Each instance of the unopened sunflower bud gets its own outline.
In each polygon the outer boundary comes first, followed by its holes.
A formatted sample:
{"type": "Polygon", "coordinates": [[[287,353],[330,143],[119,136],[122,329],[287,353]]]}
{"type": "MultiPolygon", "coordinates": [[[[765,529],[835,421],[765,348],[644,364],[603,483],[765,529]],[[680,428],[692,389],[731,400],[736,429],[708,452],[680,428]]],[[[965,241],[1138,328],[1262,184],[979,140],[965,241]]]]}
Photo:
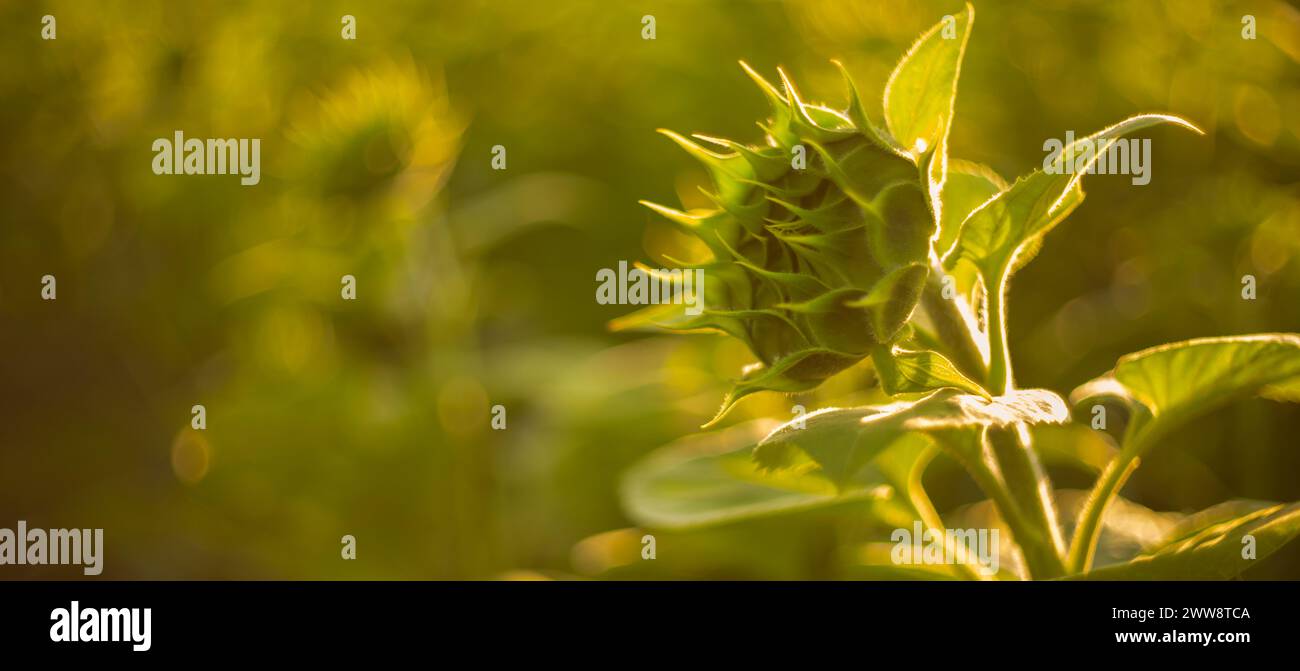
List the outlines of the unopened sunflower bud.
{"type": "Polygon", "coordinates": [[[739,398],[758,391],[803,392],[894,342],[912,314],[928,276],[931,241],[937,227],[928,194],[934,153],[913,156],[868,120],[846,73],[851,103],[846,112],[804,102],[784,71],[779,88],[742,63],[774,108],[771,117],[759,125],[766,133],[764,144],[752,145],[700,135],[689,138],[667,130],[662,132],[705,165],[714,187],[707,194],[717,208],[685,212],[646,201],[645,205],[702,242],[714,257],[704,267],[709,280],[703,313],[693,316],[660,305],[614,321],[616,329],[645,327],[720,331],[742,340],[759,360],[737,382],[710,424],[719,420],[739,398]],[[794,170],[796,153],[803,159],[794,170]]]}

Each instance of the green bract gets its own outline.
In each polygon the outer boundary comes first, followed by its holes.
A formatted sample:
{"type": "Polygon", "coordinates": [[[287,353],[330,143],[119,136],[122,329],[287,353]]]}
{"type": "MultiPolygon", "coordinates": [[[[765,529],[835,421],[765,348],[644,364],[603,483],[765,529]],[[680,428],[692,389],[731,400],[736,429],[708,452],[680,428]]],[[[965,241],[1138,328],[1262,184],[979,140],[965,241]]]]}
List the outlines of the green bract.
{"type": "MultiPolygon", "coordinates": [[[[1016,388],[1006,336],[1008,278],[1035,255],[1045,236],[1083,202],[1082,174],[1119,137],[1160,123],[1201,131],[1177,115],[1139,114],[1089,136],[1085,160],[1064,171],[1062,160],[1008,183],[987,167],[948,157],[948,139],[961,64],[974,15],[970,6],[962,16],[946,17],[913,45],[890,76],[879,111],[883,124],[873,123],[847,73],[848,106],[841,110],[805,102],[784,71],[777,87],[745,67],[774,108],[761,144],[665,133],[710,169],[714,209],[686,211],[645,203],[709,248],[704,312],[691,317],[678,305],[657,306],[617,321],[614,326],[720,331],[744,341],[759,361],[734,385],[712,425],[742,396],[761,391],[798,392],[814,388],[833,374],[869,358],[881,390],[894,401],[877,406],[821,409],[777,427],[760,440],[756,425],[693,437],[636,465],[623,484],[624,505],[635,520],[652,528],[698,528],[853,504],[876,526],[918,523],[938,533],[946,524],[926,493],[921,476],[935,455],[945,454],[964,469],[990,499],[969,509],[1008,531],[1014,548],[997,577],[1231,577],[1248,567],[1241,540],[1250,534],[1261,558],[1300,534],[1297,506],[1238,501],[1191,516],[1152,512],[1117,495],[1143,456],[1180,424],[1222,405],[1255,394],[1281,400],[1300,399],[1300,335],[1278,334],[1201,339],[1157,347],[1121,358],[1113,372],[1075,391],[1076,415],[1087,417],[1095,404],[1117,405],[1118,440],[1102,427],[1052,427],[1070,422],[1066,402],[1052,390],[1016,388]],[[1092,491],[1058,493],[1039,461],[1041,455],[1100,474],[1092,491]]],[[[948,571],[897,567],[868,559],[864,575],[990,578],[967,560],[948,571]]]]}

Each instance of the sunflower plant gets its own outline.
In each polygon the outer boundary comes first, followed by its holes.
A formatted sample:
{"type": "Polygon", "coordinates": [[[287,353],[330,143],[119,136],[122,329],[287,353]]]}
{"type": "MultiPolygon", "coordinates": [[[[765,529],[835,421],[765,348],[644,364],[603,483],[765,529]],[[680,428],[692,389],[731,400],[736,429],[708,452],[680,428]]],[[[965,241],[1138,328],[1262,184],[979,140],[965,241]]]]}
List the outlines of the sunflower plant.
{"type": "Polygon", "coordinates": [[[1201,133],[1191,122],[1170,114],[1138,114],[1079,140],[1081,163],[1063,165],[1071,146],[1043,167],[1008,183],[986,166],[949,156],[948,140],[962,61],[975,15],[970,5],[962,15],[945,17],[916,41],[889,76],[880,109],[868,110],[844,67],[848,104],[843,109],[807,102],[784,70],[775,84],[741,63],[773,108],[759,143],[663,132],[708,168],[712,208],[685,210],[645,203],[708,248],[703,312],[694,316],[673,305],[654,306],[615,321],[614,328],[719,332],[743,341],[757,361],[742,372],[704,432],[652,454],[627,473],[621,494],[629,514],[648,530],[698,529],[858,502],[881,529],[918,527],[957,560],[950,565],[901,566],[876,554],[877,576],[968,578],[1227,578],[1238,574],[1300,533],[1300,505],[1236,500],[1190,515],[1153,513],[1119,497],[1119,490],[1148,453],[1167,446],[1169,433],[1197,416],[1255,394],[1286,401],[1300,397],[1300,334],[1271,334],[1206,338],[1162,345],[1121,357],[1111,371],[1074,391],[1069,402],[1052,390],[1017,387],[1006,336],[1008,279],[1034,257],[1044,237],[1084,201],[1082,179],[1097,158],[1123,136],[1162,123],[1201,133]],[[921,476],[939,453],[956,461],[987,496],[985,524],[1006,530],[1000,570],[989,574],[932,503],[921,476]],[[819,409],[783,424],[757,422],[713,431],[741,398],[760,392],[803,393],[857,364],[867,368],[889,404],[819,409]],[[1105,457],[1091,491],[1067,497],[1050,481],[1036,437],[1045,426],[1071,424],[1105,439],[1105,457]]]}

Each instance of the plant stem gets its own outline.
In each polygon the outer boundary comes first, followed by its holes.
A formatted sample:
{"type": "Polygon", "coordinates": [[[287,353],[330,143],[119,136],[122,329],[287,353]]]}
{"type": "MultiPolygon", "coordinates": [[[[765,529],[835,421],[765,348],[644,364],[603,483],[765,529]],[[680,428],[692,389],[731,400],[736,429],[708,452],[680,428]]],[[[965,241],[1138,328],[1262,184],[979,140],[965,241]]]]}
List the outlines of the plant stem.
{"type": "Polygon", "coordinates": [[[983,359],[983,354],[976,341],[979,336],[977,326],[968,322],[967,318],[958,307],[956,301],[963,300],[957,297],[951,299],[943,297],[942,273],[937,265],[931,272],[921,298],[922,305],[934,326],[938,338],[946,347],[955,365],[965,374],[976,380],[981,380],[987,378],[987,367],[983,359]]]}
{"type": "Polygon", "coordinates": [[[1033,451],[1028,433],[1012,429],[989,429],[988,442],[1013,501],[1025,521],[1034,531],[1026,552],[1026,560],[1035,567],[1035,578],[1058,578],[1066,572],[1064,560],[1065,548],[1055,509],[1052,485],[1033,451]]]}
{"type": "MultiPolygon", "coordinates": [[[[923,487],[922,478],[927,467],[940,450],[937,446],[932,445],[920,455],[909,473],[908,480],[908,492],[910,502],[926,528],[933,531],[943,544],[946,557],[947,552],[946,545],[950,540],[941,517],[923,487]]],[[[961,568],[969,578],[976,580],[994,580],[995,576],[986,576],[974,565],[970,562],[968,547],[960,546],[954,549],[954,556],[958,559],[957,566],[961,568]]]]}
{"type": "MultiPolygon", "coordinates": [[[[997,502],[1009,524],[1017,517],[1020,529],[1013,528],[1032,576],[1036,578],[1051,578],[1065,575],[1064,544],[1053,502],[1053,486],[1033,453],[1028,434],[1010,430],[990,430],[987,434],[987,442],[1001,474],[1001,479],[994,478],[996,485],[1004,486],[1009,494],[1003,502],[997,502]]],[[[1006,332],[1006,271],[993,274],[997,281],[991,287],[985,274],[989,362],[986,388],[996,395],[1005,395],[1014,391],[1014,379],[1006,332]]]]}
{"type": "Polygon", "coordinates": [[[1022,516],[1017,505],[1011,497],[1003,482],[987,463],[966,463],[966,469],[980,488],[991,499],[1007,526],[1011,531],[1031,578],[1037,576],[1037,560],[1031,561],[1029,548],[1033,545],[1030,528],[1022,516]]]}
{"type": "Polygon", "coordinates": [[[990,350],[990,358],[987,381],[988,389],[996,395],[1003,395],[1010,392],[1013,388],[1012,366],[1006,336],[1006,320],[1005,297],[1006,286],[1005,273],[999,273],[996,286],[986,288],[986,296],[988,316],[987,326],[990,350]]]}
{"type": "Polygon", "coordinates": [[[1086,501],[1079,517],[1071,543],[1067,564],[1068,570],[1072,573],[1083,573],[1089,569],[1093,560],[1103,517],[1108,505],[1139,464],[1140,459],[1133,457],[1127,457],[1122,453],[1108,464],[1086,501]]]}
{"type": "MultiPolygon", "coordinates": [[[[1052,484],[1033,453],[1028,434],[1017,429],[999,429],[986,431],[980,442],[982,455],[968,459],[967,469],[994,503],[1014,535],[1032,578],[1053,578],[1066,574],[1064,542],[1055,509],[1052,484]]],[[[986,277],[987,327],[990,358],[985,376],[987,389],[995,395],[1007,395],[1015,389],[1006,333],[1006,272],[998,272],[996,284],[990,287],[986,277]]],[[[942,338],[952,346],[960,361],[955,363],[969,371],[972,367],[971,358],[982,363],[972,330],[952,301],[943,298],[936,281],[927,284],[922,300],[942,338]]]]}

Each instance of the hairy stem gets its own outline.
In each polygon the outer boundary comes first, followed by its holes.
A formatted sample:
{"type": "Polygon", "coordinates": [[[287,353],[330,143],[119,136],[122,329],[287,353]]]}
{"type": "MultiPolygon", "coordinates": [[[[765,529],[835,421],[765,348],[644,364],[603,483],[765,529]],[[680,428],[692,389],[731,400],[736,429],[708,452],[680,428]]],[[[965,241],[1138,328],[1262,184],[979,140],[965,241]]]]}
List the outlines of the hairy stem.
{"type": "Polygon", "coordinates": [[[982,463],[967,464],[967,470],[980,488],[993,502],[1003,520],[1011,531],[1031,578],[1037,576],[1036,561],[1031,561],[1029,549],[1032,545],[1030,526],[1023,518],[1003,482],[989,465],[982,463]]]}
{"type": "MultiPolygon", "coordinates": [[[[990,430],[987,438],[1010,496],[1005,505],[1000,504],[1005,518],[1018,517],[1022,528],[1014,530],[1032,576],[1036,578],[1051,578],[1065,575],[1066,569],[1064,544],[1054,505],[1052,484],[1033,453],[1027,431],[1011,430],[990,430]]],[[[1006,334],[1006,272],[998,272],[993,286],[989,286],[986,278],[987,326],[989,345],[987,388],[996,395],[1005,395],[1014,391],[1014,378],[1006,334]]]]}
{"type": "Polygon", "coordinates": [[[1064,559],[1065,547],[1056,512],[1052,485],[1033,451],[1027,431],[1011,429],[989,429],[988,442],[1013,500],[1025,522],[1033,531],[1025,552],[1027,562],[1035,567],[1035,578],[1052,578],[1064,575],[1066,568],[1064,559]]]}
{"type": "Polygon", "coordinates": [[[1048,536],[1027,517],[1004,480],[985,431],[972,435],[960,431],[932,433],[936,439],[962,466],[993,503],[1012,534],[1015,544],[1031,577],[1047,577],[1059,574],[1060,556],[1042,550],[1047,544],[1048,536]]]}
{"type": "MultiPolygon", "coordinates": [[[[908,490],[910,503],[920,518],[924,526],[942,540],[945,556],[947,555],[946,545],[951,540],[948,536],[943,521],[924,489],[922,479],[926,468],[939,451],[938,447],[932,445],[920,455],[909,473],[908,482],[908,490]]],[[[993,580],[994,576],[985,576],[970,560],[968,548],[960,544],[955,548],[954,555],[958,560],[957,565],[969,578],[976,580],[993,580]]]]}
{"type": "Polygon", "coordinates": [[[1139,464],[1140,459],[1127,457],[1122,454],[1110,461],[1086,501],[1082,510],[1072,538],[1067,564],[1068,570],[1072,573],[1083,573],[1090,568],[1094,557],[1102,521],[1107,507],[1139,464]]]}
{"type": "Polygon", "coordinates": [[[945,347],[953,362],[963,373],[976,380],[986,379],[987,367],[984,361],[982,352],[975,339],[980,337],[976,326],[970,323],[958,307],[956,297],[950,299],[943,296],[942,273],[936,268],[931,273],[921,297],[921,303],[934,326],[937,336],[945,347]]]}
{"type": "Polygon", "coordinates": [[[987,381],[989,390],[998,395],[1006,394],[1013,389],[1013,378],[1011,360],[1006,338],[1006,321],[1005,296],[1006,289],[1005,274],[1000,274],[995,286],[987,287],[986,296],[988,316],[987,326],[990,350],[990,357],[987,381]]]}

